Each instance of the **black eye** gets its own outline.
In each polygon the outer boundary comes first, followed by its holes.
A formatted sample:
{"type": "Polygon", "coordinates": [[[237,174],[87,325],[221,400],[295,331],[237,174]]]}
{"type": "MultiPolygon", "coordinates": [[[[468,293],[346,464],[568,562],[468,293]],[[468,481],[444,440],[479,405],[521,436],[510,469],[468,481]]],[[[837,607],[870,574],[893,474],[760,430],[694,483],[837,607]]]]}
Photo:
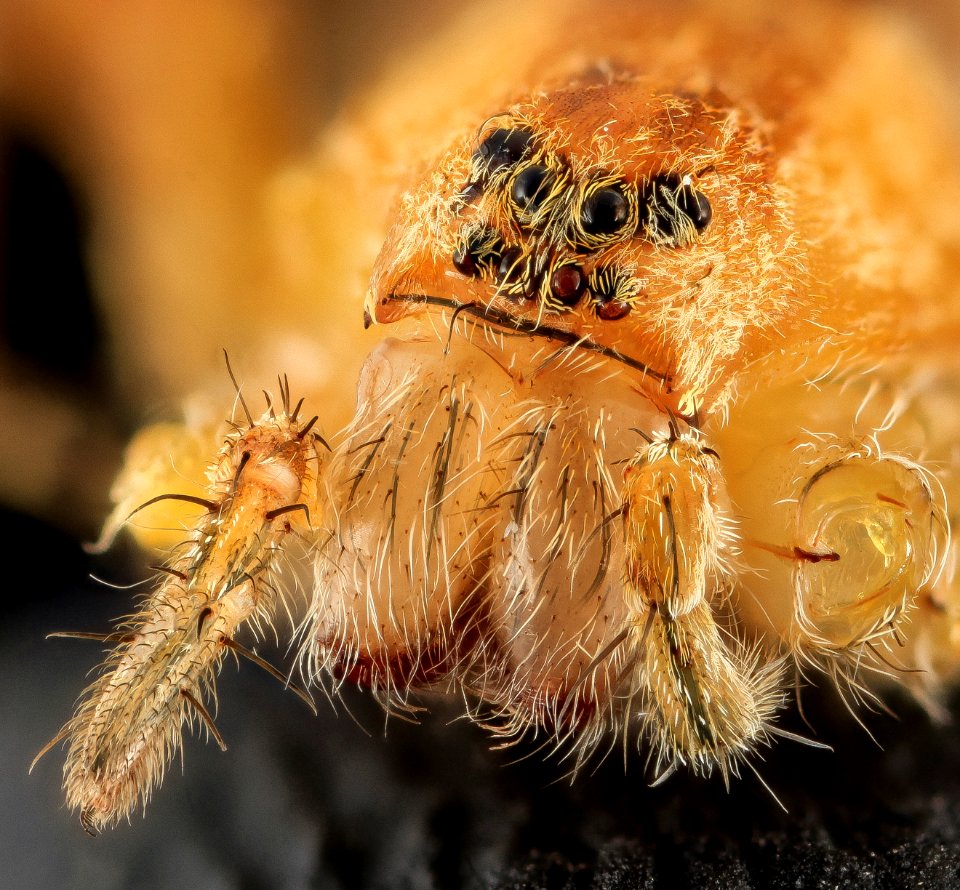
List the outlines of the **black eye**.
{"type": "Polygon", "coordinates": [[[638,196],[634,185],[613,176],[607,175],[595,178],[581,187],[573,206],[573,218],[570,222],[568,239],[576,248],[592,250],[606,247],[633,233],[636,229],[639,218],[638,196]]]}
{"type": "Polygon", "coordinates": [[[531,215],[539,210],[550,191],[550,187],[555,178],[549,169],[543,165],[531,164],[518,173],[513,181],[510,194],[513,201],[521,211],[531,215]]]}
{"type": "Polygon", "coordinates": [[[582,205],[580,215],[580,223],[584,231],[592,235],[608,235],[620,232],[627,224],[631,215],[628,200],[619,186],[611,186],[599,189],[593,192],[582,205]]]}
{"type": "Polygon", "coordinates": [[[518,247],[512,247],[503,252],[503,256],[500,259],[500,264],[497,268],[497,281],[501,284],[517,284],[523,277],[524,270],[523,255],[523,251],[518,247]]]}
{"type": "Polygon", "coordinates": [[[516,164],[531,150],[533,137],[528,130],[499,128],[487,136],[480,144],[473,157],[475,166],[483,176],[491,174],[516,164]]]}
{"type": "Polygon", "coordinates": [[[453,264],[456,270],[465,276],[472,277],[479,275],[476,257],[468,245],[462,244],[454,251],[452,259],[453,264]]]}
{"type": "Polygon", "coordinates": [[[692,242],[695,234],[704,230],[712,220],[712,208],[706,196],[676,174],[663,174],[652,179],[645,196],[646,207],[644,224],[648,236],[657,242],[674,246],[680,246],[692,242]]]}
{"type": "Polygon", "coordinates": [[[477,200],[483,192],[482,186],[478,183],[468,183],[454,198],[452,204],[453,211],[457,213],[461,212],[464,208],[477,200]]]}
{"type": "Polygon", "coordinates": [[[458,272],[469,277],[492,277],[495,270],[499,267],[503,245],[498,233],[490,228],[473,226],[462,230],[459,243],[452,256],[453,265],[458,272]]]}
{"type": "Polygon", "coordinates": [[[524,298],[529,299],[535,295],[536,289],[536,284],[532,266],[531,257],[525,255],[519,247],[511,247],[503,251],[500,263],[496,273],[496,280],[498,284],[498,293],[520,299],[524,298]]]}
{"type": "Polygon", "coordinates": [[[703,231],[712,219],[712,208],[709,201],[705,195],[691,186],[685,185],[681,190],[678,196],[677,207],[688,216],[696,231],[703,231]]]}

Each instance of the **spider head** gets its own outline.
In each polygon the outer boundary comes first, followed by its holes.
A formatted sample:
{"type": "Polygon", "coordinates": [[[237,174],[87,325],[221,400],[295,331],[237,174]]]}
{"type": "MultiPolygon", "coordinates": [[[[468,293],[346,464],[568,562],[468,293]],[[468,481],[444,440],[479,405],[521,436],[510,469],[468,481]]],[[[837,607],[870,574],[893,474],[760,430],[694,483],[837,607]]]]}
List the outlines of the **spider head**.
{"type": "Polygon", "coordinates": [[[773,330],[790,306],[798,269],[786,205],[772,180],[770,156],[757,134],[721,94],[698,96],[667,92],[645,78],[625,77],[602,82],[576,82],[518,103],[455,142],[414,189],[406,194],[375,269],[366,311],[379,322],[389,322],[429,306],[462,307],[490,324],[561,338],[624,359],[662,393],[675,393],[691,412],[717,402],[730,387],[729,378],[744,363],[760,332],[773,330]]]}

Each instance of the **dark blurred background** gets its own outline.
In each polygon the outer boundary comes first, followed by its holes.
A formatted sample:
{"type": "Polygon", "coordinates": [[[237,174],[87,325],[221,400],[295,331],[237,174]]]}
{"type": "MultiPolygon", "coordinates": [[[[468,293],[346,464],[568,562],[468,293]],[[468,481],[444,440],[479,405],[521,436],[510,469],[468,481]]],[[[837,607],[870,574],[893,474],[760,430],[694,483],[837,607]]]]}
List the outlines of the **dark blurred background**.
{"type": "MultiPolygon", "coordinates": [[[[54,749],[28,778],[29,760],[68,718],[84,677],[100,660],[99,643],[43,639],[50,630],[104,630],[129,608],[131,593],[94,581],[91,574],[123,586],[142,578],[142,558],[121,542],[107,557],[89,557],[81,548],[107,509],[107,492],[124,440],[141,420],[113,374],[104,313],[88,263],[91,220],[97,212],[60,135],[53,139],[46,111],[30,109],[28,87],[11,93],[13,63],[0,68],[0,427],[9,441],[0,518],[5,614],[0,633],[0,885],[13,888],[534,887],[593,888],[960,887],[960,753],[956,725],[935,726],[913,702],[891,697],[899,722],[883,715],[865,715],[876,743],[851,720],[828,690],[810,690],[804,699],[808,718],[836,754],[782,742],[755,763],[764,780],[789,809],[785,814],[750,771],[727,792],[720,782],[676,776],[657,789],[646,788],[639,754],[625,775],[618,754],[572,784],[560,779],[565,769],[529,746],[492,753],[483,734],[440,700],[419,727],[393,719],[385,736],[383,713],[367,697],[350,690],[335,710],[322,700],[318,719],[253,666],[227,667],[221,680],[218,722],[230,752],[191,738],[170,774],[146,817],[92,840],[63,808],[59,783],[63,752],[54,749]],[[38,481],[23,478],[32,457],[38,461],[38,481]]],[[[363,17],[321,4],[284,3],[299,27],[313,26],[326,52],[302,55],[283,77],[300,91],[295,104],[326,120],[361,81],[369,60],[448,15],[440,2],[423,4],[419,20],[399,5],[380,2],[363,17]]],[[[956,47],[956,8],[918,5],[914,10],[944,47],[956,47]]],[[[286,137],[286,149],[310,139],[302,117],[286,137]]],[[[27,5],[14,2],[0,17],[28,18],[27,5]]],[[[804,735],[811,731],[789,717],[784,727],[804,735]]],[[[291,655],[280,649],[273,661],[289,665],[291,655]]]]}

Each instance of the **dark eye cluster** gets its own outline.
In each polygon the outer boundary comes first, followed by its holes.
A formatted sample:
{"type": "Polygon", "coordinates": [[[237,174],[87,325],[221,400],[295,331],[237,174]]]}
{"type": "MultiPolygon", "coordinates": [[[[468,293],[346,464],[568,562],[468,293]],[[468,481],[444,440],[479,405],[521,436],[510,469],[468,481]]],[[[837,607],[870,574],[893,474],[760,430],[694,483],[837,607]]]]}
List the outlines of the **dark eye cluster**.
{"type": "Polygon", "coordinates": [[[493,280],[500,294],[522,301],[539,299],[548,310],[563,311],[571,308],[587,295],[599,319],[615,320],[627,314],[640,289],[634,278],[611,265],[600,265],[587,275],[581,264],[589,255],[631,238],[642,237],[660,246],[680,248],[691,244],[712,220],[712,208],[706,196],[687,178],[671,172],[655,175],[640,185],[613,174],[599,172],[584,180],[577,180],[562,156],[539,147],[534,133],[524,128],[497,128],[484,137],[472,158],[471,178],[459,198],[462,207],[486,191],[496,195],[499,205],[506,209],[525,244],[510,244],[492,227],[474,222],[463,227],[452,263],[460,274],[493,280]]]}

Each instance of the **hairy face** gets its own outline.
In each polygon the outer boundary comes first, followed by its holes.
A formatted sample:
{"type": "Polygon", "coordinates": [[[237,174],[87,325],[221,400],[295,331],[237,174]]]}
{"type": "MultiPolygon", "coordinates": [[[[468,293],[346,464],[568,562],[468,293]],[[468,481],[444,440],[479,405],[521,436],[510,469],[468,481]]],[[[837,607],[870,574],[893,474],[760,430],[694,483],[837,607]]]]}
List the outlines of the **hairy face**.
{"type": "Polygon", "coordinates": [[[392,321],[430,304],[454,307],[501,327],[518,329],[606,354],[638,370],[648,393],[685,414],[710,406],[722,390],[724,376],[740,368],[797,309],[798,248],[790,236],[789,209],[777,185],[770,155],[757,131],[719,93],[698,97],[674,94],[643,78],[631,77],[602,82],[578,81],[558,90],[534,96],[485,121],[478,130],[455,141],[436,166],[404,199],[375,271],[367,309],[378,322],[392,321]]]}

